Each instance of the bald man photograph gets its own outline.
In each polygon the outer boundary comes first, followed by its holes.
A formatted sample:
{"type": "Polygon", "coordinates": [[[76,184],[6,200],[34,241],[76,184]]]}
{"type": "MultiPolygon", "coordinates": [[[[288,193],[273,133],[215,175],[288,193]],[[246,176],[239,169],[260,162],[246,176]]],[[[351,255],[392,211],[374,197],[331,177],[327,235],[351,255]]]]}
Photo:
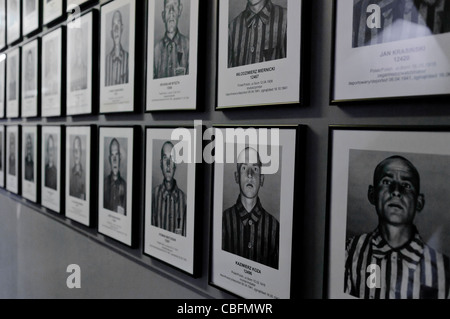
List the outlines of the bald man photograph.
{"type": "MultiPolygon", "coordinates": [[[[416,224],[418,215],[423,212],[426,202],[426,194],[421,192],[421,179],[419,171],[411,161],[403,156],[395,155],[384,159],[374,168],[372,185],[368,185],[367,202],[372,208],[378,222],[373,226],[372,231],[352,236],[347,239],[346,251],[344,291],[355,297],[365,299],[448,299],[450,295],[450,265],[449,258],[428,245],[422,237],[416,224]],[[371,265],[378,267],[378,285],[369,285],[368,281],[371,274],[366,268],[371,265]]],[[[357,216],[366,220],[372,217],[357,216]]],[[[361,215],[364,208],[360,206],[359,210],[361,215]]]]}
{"type": "Polygon", "coordinates": [[[187,205],[186,194],[179,188],[180,186],[175,178],[175,174],[177,167],[175,158],[174,145],[170,140],[163,143],[161,148],[159,166],[162,174],[163,180],[161,184],[153,188],[152,193],[152,225],[176,234],[186,237],[186,224],[187,205]]]}
{"type": "Polygon", "coordinates": [[[109,153],[108,160],[110,167],[110,173],[104,178],[104,208],[124,216],[127,216],[127,185],[120,172],[122,156],[121,151],[121,147],[117,138],[113,138],[109,145],[109,153]]]}
{"type": "Polygon", "coordinates": [[[105,67],[105,86],[112,86],[126,84],[129,82],[129,53],[125,49],[122,42],[123,38],[128,39],[128,35],[124,31],[124,22],[122,10],[117,10],[112,13],[110,35],[112,40],[113,46],[112,50],[106,55],[105,67]]]}
{"type": "Polygon", "coordinates": [[[222,221],[222,250],[223,250],[278,270],[279,260],[279,242],[280,230],[279,221],[271,214],[264,209],[259,198],[259,194],[260,188],[264,186],[264,176],[261,172],[262,165],[259,153],[254,148],[248,147],[238,153],[236,169],[234,173],[234,181],[239,189],[239,194],[234,205],[228,208],[223,212],[222,221]]]}

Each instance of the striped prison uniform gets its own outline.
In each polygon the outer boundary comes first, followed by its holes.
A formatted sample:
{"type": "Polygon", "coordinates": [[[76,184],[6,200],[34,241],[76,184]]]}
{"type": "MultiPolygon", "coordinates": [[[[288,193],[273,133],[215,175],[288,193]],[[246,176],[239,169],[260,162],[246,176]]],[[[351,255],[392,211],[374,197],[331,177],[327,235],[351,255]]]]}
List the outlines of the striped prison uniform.
{"type": "Polygon", "coordinates": [[[382,237],[378,228],[373,232],[352,238],[347,246],[345,268],[345,292],[353,296],[364,299],[450,299],[449,289],[450,285],[450,269],[449,258],[426,245],[416,230],[412,239],[402,247],[393,249],[382,237]],[[367,281],[371,275],[367,270],[367,266],[377,264],[381,272],[379,288],[369,288],[367,281]]]}
{"type": "Polygon", "coordinates": [[[124,50],[120,47],[120,52],[118,56],[116,56],[114,49],[106,56],[105,81],[105,86],[112,86],[126,84],[129,82],[129,54],[124,50]]]}
{"type": "Polygon", "coordinates": [[[251,212],[247,212],[243,205],[239,196],[235,205],[224,211],[222,223],[222,249],[228,252],[265,265],[278,270],[279,256],[279,221],[263,209],[258,197],[257,203],[251,212]]]}
{"type": "Polygon", "coordinates": [[[287,9],[281,7],[273,4],[270,0],[268,0],[265,6],[259,13],[255,13],[248,7],[229,24],[229,34],[228,65],[229,68],[275,60],[286,58],[287,54],[287,9]]]}
{"type": "Polygon", "coordinates": [[[154,79],[157,79],[171,77],[185,75],[189,75],[189,39],[178,31],[172,40],[166,35],[156,44],[154,52],[154,79]]]}
{"type": "Polygon", "coordinates": [[[450,0],[437,0],[433,1],[415,0],[354,0],[353,25],[353,47],[358,47],[408,39],[435,34],[450,32],[450,0]],[[377,4],[381,10],[381,28],[369,28],[366,21],[372,12],[367,13],[367,7],[372,4],[377,4]]]}
{"type": "Polygon", "coordinates": [[[187,211],[186,197],[183,191],[178,188],[175,179],[174,181],[174,185],[171,191],[167,190],[164,182],[153,189],[152,196],[152,215],[151,224],[156,227],[161,228],[170,232],[186,237],[186,209],[187,211]]]}

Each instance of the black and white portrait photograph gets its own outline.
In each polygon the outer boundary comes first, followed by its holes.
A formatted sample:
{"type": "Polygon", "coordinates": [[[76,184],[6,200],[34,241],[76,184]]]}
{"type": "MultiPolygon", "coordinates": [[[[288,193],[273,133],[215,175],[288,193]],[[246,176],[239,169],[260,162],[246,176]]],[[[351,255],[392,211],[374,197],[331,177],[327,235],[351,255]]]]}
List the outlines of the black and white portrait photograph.
{"type": "Polygon", "coordinates": [[[330,210],[329,247],[328,292],[329,298],[392,299],[450,299],[449,239],[450,219],[445,212],[449,203],[446,187],[449,169],[448,132],[434,132],[430,130],[368,128],[360,129],[350,127],[333,129],[332,151],[330,210]]]}
{"type": "Polygon", "coordinates": [[[42,174],[41,183],[41,204],[55,212],[60,213],[61,211],[61,160],[62,142],[61,138],[62,132],[62,127],[58,126],[42,126],[41,151],[41,170],[42,174]]]}
{"type": "Polygon", "coordinates": [[[22,113],[22,117],[36,117],[38,114],[38,48],[39,43],[37,39],[25,44],[22,48],[22,96],[21,94],[22,101],[21,105],[22,113]]]}
{"type": "Polygon", "coordinates": [[[64,12],[64,8],[63,7],[64,1],[62,0],[43,0],[43,24],[47,24],[57,19],[62,16],[64,12]]]}
{"type": "Polygon", "coordinates": [[[71,126],[66,128],[66,213],[66,217],[90,227],[90,206],[91,174],[91,144],[91,139],[92,129],[88,126],[71,126]]]}
{"type": "Polygon", "coordinates": [[[39,25],[39,9],[40,1],[38,0],[26,0],[22,1],[23,5],[22,12],[22,26],[23,34],[26,35],[38,29],[39,25]]]}
{"type": "Polygon", "coordinates": [[[93,13],[91,12],[78,18],[77,20],[70,23],[67,28],[67,115],[88,114],[92,112],[92,80],[93,70],[92,66],[93,38],[93,13]],[[78,22],[81,27],[75,27],[78,22]]]}
{"type": "Polygon", "coordinates": [[[370,0],[342,0],[336,2],[335,18],[334,59],[334,77],[332,81],[332,92],[331,101],[338,103],[345,101],[352,101],[383,98],[391,99],[450,94],[450,50],[450,2],[446,0],[406,0],[392,1],[370,0]]]}
{"type": "Polygon", "coordinates": [[[6,98],[6,91],[5,87],[6,75],[6,55],[4,54],[0,54],[0,118],[4,118],[6,113],[6,102],[5,104],[6,98]]]}
{"type": "MultiPolygon", "coordinates": [[[[146,184],[145,225],[145,253],[164,261],[194,276],[194,243],[195,209],[196,179],[197,166],[195,162],[184,158],[182,154],[184,149],[185,154],[194,148],[189,142],[171,139],[175,128],[146,128],[146,184]],[[161,235],[169,239],[164,242],[160,241],[161,235]]],[[[185,128],[184,130],[189,136],[193,136],[194,128],[185,128]]]]}
{"type": "Polygon", "coordinates": [[[6,0],[0,0],[0,49],[2,49],[5,47],[6,43],[6,0]]]}
{"type": "Polygon", "coordinates": [[[42,116],[45,117],[60,116],[62,112],[61,108],[62,80],[62,67],[61,63],[62,55],[62,29],[59,28],[43,36],[42,41],[42,100],[42,116]]]}
{"type": "Polygon", "coordinates": [[[149,4],[148,12],[149,18],[148,33],[148,61],[153,61],[153,70],[148,70],[148,79],[147,90],[149,98],[147,102],[147,111],[186,109],[196,109],[197,62],[199,19],[199,0],[152,0],[149,4]],[[170,78],[174,78],[170,85],[166,83],[170,78]]]}
{"type": "Polygon", "coordinates": [[[5,155],[5,126],[1,125],[0,126],[0,188],[4,188],[5,186],[5,166],[6,166],[4,161],[5,155]]]}
{"type": "Polygon", "coordinates": [[[20,189],[19,184],[20,176],[19,178],[20,166],[20,160],[19,156],[20,144],[20,126],[6,126],[6,189],[12,193],[19,194],[20,189]]]}
{"type": "Polygon", "coordinates": [[[160,0],[155,2],[155,7],[154,9],[156,13],[161,13],[160,16],[156,16],[154,28],[155,37],[153,71],[153,78],[155,79],[182,76],[189,74],[189,51],[190,47],[189,43],[190,11],[190,0],[160,0]]]}
{"type": "Polygon", "coordinates": [[[20,115],[19,98],[20,80],[20,76],[19,72],[20,68],[20,50],[21,49],[17,48],[7,54],[7,71],[6,94],[6,114],[8,118],[18,118],[20,115]]]}
{"type": "Polygon", "coordinates": [[[128,245],[131,245],[132,239],[131,233],[132,209],[133,163],[133,150],[134,128],[130,127],[115,128],[109,127],[100,127],[99,141],[99,231],[104,234],[128,245]]]}
{"type": "Polygon", "coordinates": [[[352,42],[354,48],[364,46],[427,36],[450,32],[450,2],[446,0],[413,0],[393,1],[371,0],[354,0],[353,9],[353,37],[352,42]]]}
{"type": "Polygon", "coordinates": [[[261,1],[249,0],[245,1],[239,0],[230,0],[229,5],[228,56],[228,67],[230,68],[269,61],[287,58],[287,27],[288,23],[287,4],[287,0],[265,0],[261,1]]]}
{"type": "Polygon", "coordinates": [[[228,0],[219,2],[219,48],[218,61],[219,65],[218,74],[218,108],[242,107],[269,104],[295,104],[301,102],[300,90],[302,26],[302,1],[282,0],[228,0]]]}
{"type": "Polygon", "coordinates": [[[18,0],[7,0],[7,44],[11,44],[20,39],[21,35],[21,5],[22,1],[18,0]]]}
{"type": "Polygon", "coordinates": [[[134,111],[134,86],[135,32],[135,16],[136,4],[135,0],[116,0],[102,6],[101,11],[101,73],[100,77],[101,83],[101,94],[100,111],[103,113],[134,111]]]}
{"type": "Polygon", "coordinates": [[[223,148],[225,161],[216,160],[214,166],[213,222],[211,283],[244,298],[289,298],[291,294],[291,279],[292,255],[294,214],[300,214],[294,211],[294,191],[296,180],[296,148],[300,146],[299,127],[273,128],[249,128],[230,134],[226,131],[234,128],[215,128],[217,139],[217,130],[221,132],[223,143],[215,145],[223,148]],[[246,284],[244,278],[249,270],[252,279],[246,284]],[[242,142],[235,142],[234,135],[242,142]],[[246,136],[250,139],[246,143],[246,136]]]}
{"type": "Polygon", "coordinates": [[[33,202],[37,202],[37,185],[38,180],[37,167],[38,160],[37,156],[38,144],[38,130],[37,126],[23,126],[22,129],[22,196],[27,199],[33,202]]]}

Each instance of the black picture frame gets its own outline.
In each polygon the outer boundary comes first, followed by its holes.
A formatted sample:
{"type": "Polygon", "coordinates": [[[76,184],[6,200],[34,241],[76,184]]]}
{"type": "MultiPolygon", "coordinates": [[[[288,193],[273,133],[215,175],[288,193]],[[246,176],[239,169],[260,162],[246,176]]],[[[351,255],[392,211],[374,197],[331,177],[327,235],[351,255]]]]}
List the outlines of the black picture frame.
{"type": "MultiPolygon", "coordinates": [[[[98,158],[97,135],[98,131],[96,125],[71,125],[66,127],[65,172],[65,208],[66,212],[65,216],[69,219],[86,227],[91,228],[96,226],[96,211],[98,203],[98,191],[97,168],[98,162],[89,159],[98,158]],[[84,148],[85,156],[81,155],[85,160],[84,172],[85,176],[85,198],[81,201],[71,194],[71,186],[70,173],[73,166],[70,165],[70,151],[72,150],[71,137],[76,136],[73,140],[80,135],[85,137],[85,143],[84,148]],[[82,202],[87,200],[87,204],[82,202]],[[81,134],[75,134],[79,132],[81,134]]],[[[84,142],[84,139],[79,140],[84,142]]]]}
{"type": "MultiPolygon", "coordinates": [[[[183,59],[179,58],[182,71],[180,75],[155,75],[155,55],[154,51],[157,44],[164,39],[162,31],[157,34],[157,29],[155,26],[161,19],[162,6],[162,0],[147,0],[146,17],[147,15],[146,35],[147,39],[146,52],[146,62],[145,113],[158,112],[187,111],[194,111],[201,110],[204,104],[202,97],[198,92],[203,92],[205,85],[205,67],[204,63],[206,56],[205,44],[207,40],[206,35],[206,16],[207,8],[211,4],[197,0],[188,0],[182,3],[182,16],[179,18],[184,20],[182,36],[186,36],[189,40],[193,39],[193,44],[189,43],[190,46],[189,51],[194,51],[195,55],[193,55],[189,52],[188,70],[186,75],[186,65],[183,59]],[[168,93],[171,90],[175,90],[172,94],[168,93]],[[185,6],[188,1],[190,6],[185,6]],[[189,19],[189,24],[185,21],[189,19]]],[[[184,57],[184,48],[182,50],[184,57]]]]}
{"type": "MultiPolygon", "coordinates": [[[[436,266],[446,270],[447,265],[440,265],[440,255],[447,256],[447,251],[441,235],[442,231],[436,232],[436,229],[448,228],[449,223],[445,216],[435,209],[436,205],[446,206],[446,191],[433,193],[434,189],[443,185],[438,183],[446,176],[445,166],[449,155],[443,147],[450,133],[450,127],[445,126],[329,125],[327,204],[323,298],[328,299],[368,298],[373,299],[400,299],[447,298],[446,293],[434,288],[435,284],[445,286],[439,271],[432,267],[427,269],[434,273],[432,287],[428,286],[428,274],[417,280],[416,274],[425,272],[422,267],[429,267],[424,254],[431,254],[436,266]],[[413,225],[415,237],[400,248],[385,247],[386,239],[379,240],[374,238],[387,238],[379,232],[381,222],[377,215],[376,210],[384,214],[383,209],[377,208],[378,202],[371,201],[371,186],[375,194],[381,189],[375,181],[375,171],[383,167],[383,181],[392,171],[392,161],[395,161],[395,170],[406,166],[404,178],[411,181],[415,196],[420,197],[425,194],[426,201],[424,206],[413,206],[417,211],[410,222],[398,221],[398,225],[413,225]],[[399,251],[399,257],[392,256],[392,263],[399,265],[410,265],[401,254],[404,248],[408,250],[417,242],[423,249],[413,250],[414,260],[418,260],[418,266],[405,273],[400,266],[386,273],[386,267],[390,267],[391,251],[399,251]],[[377,266],[378,262],[372,264],[372,248],[376,240],[379,250],[385,251],[387,255],[379,258],[381,265],[377,266]],[[420,178],[420,193],[417,189],[415,182],[407,177],[414,170],[420,178]],[[368,238],[367,245],[355,247],[353,243],[360,243],[362,238],[368,238]],[[364,256],[359,264],[354,262],[357,253],[364,256]],[[355,284],[354,277],[357,273],[361,274],[359,284],[355,284]],[[394,280],[395,284],[387,285],[384,280],[394,280]],[[433,233],[436,237],[432,244],[429,239],[433,233]],[[362,270],[367,266],[375,266],[366,272],[362,270]],[[367,249],[371,250],[369,254],[360,254],[367,249]],[[399,273],[406,274],[406,278],[395,275],[399,273]],[[347,252],[351,256],[352,260],[346,260],[347,252]],[[363,274],[372,278],[364,280],[363,274]],[[416,241],[419,232],[421,240],[416,241]],[[425,211],[427,205],[433,207],[425,211]],[[404,284],[405,280],[409,281],[408,285],[404,284]],[[346,281],[348,290],[345,290],[346,281]]],[[[397,179],[393,178],[392,184],[397,183],[397,179]]],[[[380,199],[382,195],[373,195],[380,199]]],[[[386,222],[391,223],[388,217],[386,222]]],[[[403,205],[402,211],[406,210],[403,205]]]]}
{"type": "Polygon", "coordinates": [[[226,80],[223,74],[227,68],[221,65],[227,63],[226,57],[221,57],[221,51],[228,52],[228,48],[221,48],[221,42],[227,43],[221,35],[222,30],[221,19],[228,17],[228,13],[221,13],[221,4],[233,0],[220,0],[217,5],[217,18],[218,22],[217,39],[216,90],[215,111],[226,111],[232,109],[241,109],[261,107],[306,106],[309,102],[309,88],[308,79],[310,71],[309,64],[304,62],[310,58],[310,37],[309,33],[311,2],[307,0],[296,1],[286,0],[286,5],[290,7],[294,5],[298,12],[289,16],[288,20],[300,20],[295,30],[289,29],[293,33],[298,33],[298,36],[291,35],[287,41],[298,41],[298,48],[290,50],[284,59],[276,58],[269,62],[252,63],[236,66],[232,66],[233,72],[228,72],[226,80]],[[298,64],[298,70],[293,78],[286,81],[286,74],[292,74],[292,63],[298,64]],[[227,88],[227,92],[221,93],[222,87],[231,82],[238,85],[232,88],[227,88]],[[278,78],[264,78],[266,72],[270,73],[274,71],[278,73],[278,78]],[[270,94],[277,94],[282,90],[286,92],[277,97],[271,97],[270,94]],[[280,71],[276,68],[285,68],[285,71],[280,71]],[[294,59],[290,56],[299,54],[294,59]],[[234,95],[236,101],[230,100],[234,95]],[[224,103],[220,100],[230,99],[224,103]],[[290,94],[287,98],[286,90],[290,94]],[[225,84],[221,85],[221,79],[225,84]],[[242,101],[248,97],[248,101],[242,101]],[[236,77],[233,81],[232,75],[236,77]],[[225,69],[221,73],[221,68],[225,69]]]}
{"type": "Polygon", "coordinates": [[[65,51],[66,43],[66,26],[62,25],[54,28],[42,35],[41,42],[41,76],[40,113],[41,117],[56,118],[65,116],[65,110],[66,112],[65,104],[66,100],[65,96],[66,92],[66,77],[65,73],[66,69],[66,56],[65,51]],[[48,95],[46,93],[47,88],[44,86],[47,84],[46,75],[46,43],[56,39],[58,40],[61,51],[56,53],[56,57],[60,59],[59,69],[56,70],[56,84],[60,86],[55,89],[53,87],[48,95]],[[48,108],[47,105],[59,104],[59,106],[48,108]]]}
{"type": "Polygon", "coordinates": [[[5,125],[6,139],[7,143],[5,146],[6,152],[5,169],[6,180],[5,184],[6,188],[10,193],[20,196],[21,192],[21,125],[5,125]],[[14,151],[14,164],[15,165],[11,166],[12,161],[7,159],[11,158],[11,145],[10,134],[15,134],[14,151]]]}
{"type": "Polygon", "coordinates": [[[41,194],[40,196],[41,184],[41,168],[40,164],[41,154],[41,125],[23,125],[22,128],[22,165],[21,163],[22,170],[21,193],[23,198],[30,202],[37,204],[40,202],[41,194]],[[26,162],[27,154],[27,139],[29,133],[35,136],[32,142],[31,150],[32,154],[33,154],[31,158],[33,162],[32,165],[32,180],[29,179],[27,171],[28,166],[26,162]]]}
{"type": "Polygon", "coordinates": [[[99,52],[99,13],[97,9],[93,8],[85,11],[78,17],[74,17],[74,19],[67,22],[66,31],[67,31],[64,51],[66,52],[66,70],[65,75],[66,79],[65,96],[65,115],[74,117],[84,115],[97,114],[99,106],[99,58],[98,60],[99,52]],[[81,23],[81,19],[87,19],[91,19],[87,23],[91,25],[90,31],[91,42],[89,43],[91,51],[91,55],[87,54],[87,89],[78,91],[78,93],[71,95],[70,85],[71,83],[69,78],[71,73],[69,52],[71,23],[75,23],[75,28],[77,23],[81,23]],[[72,110],[73,105],[81,104],[76,101],[84,98],[84,105],[88,104],[90,106],[82,108],[78,107],[72,110]],[[71,103],[70,98],[72,97],[75,101],[71,103]],[[89,99],[85,96],[89,94],[89,99]],[[91,14],[90,18],[87,16],[91,14]]]}
{"type": "Polygon", "coordinates": [[[0,125],[0,188],[6,189],[5,175],[6,177],[6,161],[5,163],[6,155],[6,149],[5,145],[6,141],[6,130],[4,125],[0,125]]]}
{"type": "Polygon", "coordinates": [[[22,1],[22,33],[24,37],[28,37],[34,34],[40,30],[43,19],[43,10],[41,10],[42,6],[42,0],[35,0],[35,6],[36,4],[35,10],[33,14],[29,13],[27,17],[26,14],[26,2],[28,1],[22,1]],[[28,21],[30,21],[30,20],[34,20],[36,24],[29,26],[27,25],[28,21]]]}
{"type": "MultiPolygon", "coordinates": [[[[231,252],[224,251],[223,246],[214,242],[222,239],[222,214],[225,204],[226,193],[222,184],[218,182],[216,177],[224,175],[226,170],[230,172],[235,169],[236,161],[226,164],[214,162],[212,181],[213,197],[211,203],[212,218],[211,219],[209,273],[209,285],[219,289],[239,298],[269,298],[292,299],[299,297],[300,292],[296,284],[299,277],[295,270],[300,269],[302,261],[296,248],[302,235],[294,229],[299,229],[303,210],[305,149],[306,143],[306,126],[302,125],[270,126],[240,126],[214,125],[213,129],[275,129],[279,131],[278,143],[271,139],[271,144],[276,145],[279,149],[276,154],[282,151],[281,163],[272,149],[269,161],[275,159],[278,166],[272,181],[278,180],[280,190],[290,184],[292,194],[282,199],[281,190],[278,199],[280,204],[279,229],[280,236],[279,247],[279,258],[276,265],[263,262],[258,262],[231,252]],[[287,160],[287,155],[293,156],[296,158],[287,160]],[[222,256],[214,250],[221,250],[222,256]],[[213,260],[220,257],[218,263],[213,260]],[[217,275],[215,268],[220,268],[217,275]],[[280,170],[281,164],[286,165],[280,170]],[[226,165],[232,165],[227,170],[226,165]],[[287,207],[280,207],[286,203],[287,207]],[[287,173],[290,169],[294,172],[287,173]],[[220,283],[217,278],[222,278],[220,283]],[[235,269],[230,268],[235,265],[235,269]]],[[[259,141],[255,144],[250,136],[248,143],[244,135],[244,139],[237,139],[246,147],[256,145],[260,146],[265,145],[259,141]]],[[[222,145],[221,138],[215,137],[215,154],[224,153],[217,150],[218,144],[222,145]]],[[[266,194],[275,192],[266,189],[266,194]]],[[[233,137],[233,148],[235,148],[235,141],[233,137]]],[[[238,183],[238,174],[234,181],[238,183]]],[[[277,201],[272,205],[277,208],[277,201]]],[[[246,156],[252,157],[249,151],[246,156]]],[[[237,157],[241,154],[238,150],[237,157]]],[[[277,229],[273,225],[271,229],[277,229]]],[[[267,142],[267,133],[265,142],[267,142]]]]}
{"type": "Polygon", "coordinates": [[[6,43],[10,46],[21,40],[22,36],[22,1],[19,0],[6,0],[7,19],[6,20],[6,43]],[[11,1],[13,1],[18,8],[16,6],[16,12],[14,16],[16,21],[13,25],[9,25],[13,19],[12,20],[13,15],[11,14],[9,6],[11,1]]]}
{"type": "MultiPolygon", "coordinates": [[[[141,151],[138,145],[141,145],[142,128],[139,126],[98,126],[98,157],[99,161],[98,166],[98,215],[97,232],[110,239],[132,248],[136,248],[139,229],[139,210],[141,197],[139,190],[135,189],[134,185],[139,185],[140,180],[141,156],[141,151]],[[106,216],[114,211],[104,208],[104,193],[103,189],[104,183],[104,165],[101,161],[105,161],[104,154],[102,148],[106,147],[103,140],[107,138],[113,139],[127,139],[127,157],[129,158],[131,153],[133,158],[131,162],[127,159],[127,207],[125,211],[125,217],[129,216],[129,220],[125,220],[125,238],[119,238],[114,232],[109,234],[107,228],[103,225],[103,221],[109,222],[110,217],[106,216]],[[131,152],[128,151],[129,145],[128,140],[132,137],[131,152]],[[130,185],[131,185],[132,194],[129,194],[130,185]],[[128,173],[131,169],[132,171],[129,177],[128,173]],[[131,184],[128,180],[131,179],[131,184]]],[[[121,218],[116,216],[120,223],[121,218]]]]}
{"type": "MultiPolygon", "coordinates": [[[[145,7],[146,1],[125,0],[102,1],[100,11],[100,42],[99,91],[99,114],[110,115],[128,113],[132,114],[141,112],[145,100],[144,95],[145,86],[137,85],[137,83],[145,83],[145,69],[136,68],[136,65],[145,65],[145,48],[144,41],[139,41],[145,34],[145,7]],[[106,28],[102,26],[107,23],[107,18],[111,16],[115,10],[119,10],[128,5],[130,5],[130,15],[134,17],[133,22],[135,22],[128,25],[130,31],[129,36],[129,40],[128,59],[126,80],[118,84],[110,83],[106,83],[106,57],[111,51],[106,52],[106,46],[107,36],[106,28]]],[[[117,81],[121,82],[121,80],[111,78],[109,81],[117,81]]]]}
{"type": "Polygon", "coordinates": [[[41,171],[40,202],[42,207],[46,208],[46,210],[62,216],[64,215],[65,199],[63,195],[65,192],[64,174],[65,170],[65,148],[65,125],[42,125],[40,130],[41,134],[41,171]],[[54,165],[49,165],[48,174],[47,176],[46,171],[47,163],[55,154],[51,152],[51,156],[47,153],[50,135],[51,136],[54,144],[53,149],[49,149],[53,152],[56,144],[56,164],[54,165]],[[56,172],[50,170],[52,166],[56,166],[56,172]],[[57,136],[57,140],[56,142],[53,136],[57,136]]]}
{"type": "Polygon", "coordinates": [[[143,243],[142,250],[143,254],[155,259],[194,278],[199,278],[201,271],[201,253],[198,247],[202,237],[201,231],[202,223],[201,218],[202,208],[201,203],[203,188],[201,182],[203,178],[203,161],[196,160],[196,161],[179,164],[186,164],[186,185],[185,192],[187,207],[187,214],[186,219],[191,219],[194,221],[187,225],[185,235],[176,234],[172,231],[163,230],[163,227],[153,226],[151,220],[153,212],[151,206],[153,199],[152,194],[154,185],[150,178],[153,178],[153,167],[149,167],[149,157],[152,156],[152,164],[153,166],[154,151],[149,149],[150,144],[154,147],[153,140],[160,140],[172,141],[176,144],[174,140],[168,138],[168,133],[172,132],[176,129],[187,130],[191,135],[191,141],[195,145],[189,145],[192,151],[191,155],[199,154],[198,148],[203,149],[203,142],[201,138],[205,129],[203,125],[198,126],[145,126],[145,157],[144,178],[145,182],[144,186],[145,192],[143,226],[143,243]],[[170,254],[158,254],[158,249],[150,250],[151,246],[159,245],[159,243],[149,240],[147,246],[147,239],[151,234],[157,231],[161,231],[160,236],[168,240],[167,245],[172,245],[178,253],[175,258],[170,254]],[[153,135],[149,140],[149,135],[152,131],[156,131],[157,136],[153,135]],[[177,261],[177,258],[183,259],[189,259],[184,262],[177,261]],[[180,241],[188,242],[188,246],[184,243],[176,244],[180,241]],[[194,179],[194,181],[190,180],[189,176],[194,179]],[[195,192],[192,196],[192,188],[195,192]],[[193,233],[188,237],[189,232],[193,233]]]}
{"type": "Polygon", "coordinates": [[[48,4],[48,0],[43,1],[42,12],[42,23],[44,26],[48,26],[50,27],[56,24],[64,19],[66,15],[66,0],[51,0],[50,4],[48,4]]]}
{"type": "MultiPolygon", "coordinates": [[[[340,12],[348,14],[351,10],[355,16],[359,11],[352,7],[349,1],[333,0],[333,17],[331,69],[329,100],[331,105],[360,105],[362,101],[367,104],[379,104],[386,101],[407,102],[411,100],[435,101],[446,101],[450,94],[450,90],[438,89],[446,87],[446,83],[450,83],[450,63],[448,63],[448,49],[440,47],[440,43],[449,43],[450,33],[449,25],[444,28],[449,29],[441,34],[435,34],[430,30],[430,34],[414,38],[400,40],[389,40],[389,32],[401,34],[397,31],[402,29],[401,25],[392,24],[392,30],[387,33],[386,40],[383,36],[384,25],[380,27],[381,35],[374,36],[375,40],[382,43],[374,44],[368,42],[361,44],[356,44],[358,32],[352,32],[351,27],[354,16],[339,18],[340,12]],[[431,52],[436,48],[432,46],[437,46],[440,52],[447,56],[446,61],[431,52]],[[345,36],[349,37],[345,45],[337,38],[345,36]],[[435,75],[441,82],[435,81],[425,82],[429,79],[433,79],[435,75]],[[344,57],[346,61],[338,61],[337,55],[344,57]],[[346,8],[339,11],[339,3],[346,8]],[[338,28],[345,30],[339,32],[338,28]],[[340,20],[343,25],[339,25],[340,20]]],[[[419,9],[413,6],[413,16],[420,16],[419,9]]],[[[446,3],[445,14],[450,14],[450,7],[446,3]]],[[[417,28],[414,21],[408,29],[417,28]]],[[[366,12],[367,19],[374,11],[366,12]]],[[[402,17],[397,21],[404,21],[402,17]]],[[[358,28],[354,23],[353,28],[358,28]]],[[[440,13],[444,16],[444,12],[440,13]]]]}

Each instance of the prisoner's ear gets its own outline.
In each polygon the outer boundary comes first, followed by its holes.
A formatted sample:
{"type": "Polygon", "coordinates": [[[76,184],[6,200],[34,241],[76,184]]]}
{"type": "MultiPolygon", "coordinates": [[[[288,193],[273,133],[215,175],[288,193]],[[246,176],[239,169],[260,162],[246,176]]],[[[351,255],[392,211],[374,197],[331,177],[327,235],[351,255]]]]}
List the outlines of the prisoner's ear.
{"type": "Polygon", "coordinates": [[[162,19],[164,23],[166,22],[165,17],[165,11],[164,9],[161,13],[162,19]]]}
{"type": "Polygon", "coordinates": [[[183,9],[183,6],[180,2],[179,9],[179,14],[178,14],[180,17],[183,9]]]}
{"type": "Polygon", "coordinates": [[[373,205],[375,205],[375,201],[374,188],[371,184],[368,189],[368,198],[369,202],[373,205]]]}
{"type": "Polygon", "coordinates": [[[416,205],[416,210],[417,212],[421,212],[423,209],[425,205],[425,198],[423,194],[419,194],[417,198],[416,205]]]}
{"type": "Polygon", "coordinates": [[[264,181],[264,175],[261,174],[260,179],[260,187],[263,187],[264,181]]]}
{"type": "Polygon", "coordinates": [[[235,175],[235,181],[238,185],[239,183],[239,178],[240,180],[239,175],[239,173],[237,171],[233,174],[235,175]]]}

